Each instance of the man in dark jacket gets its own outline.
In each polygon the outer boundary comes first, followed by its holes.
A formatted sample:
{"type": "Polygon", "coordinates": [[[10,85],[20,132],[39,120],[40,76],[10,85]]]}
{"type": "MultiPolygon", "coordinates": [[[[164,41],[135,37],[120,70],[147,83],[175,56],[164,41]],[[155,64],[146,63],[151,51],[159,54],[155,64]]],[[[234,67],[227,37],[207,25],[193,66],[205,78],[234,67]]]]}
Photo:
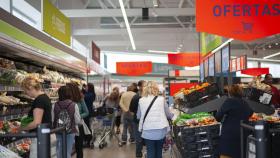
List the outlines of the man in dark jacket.
{"type": "Polygon", "coordinates": [[[139,124],[139,120],[137,120],[137,116],[136,116],[139,104],[139,101],[141,97],[143,90],[143,89],[145,85],[145,81],[143,80],[142,80],[138,82],[138,84],[139,90],[137,94],[132,98],[129,109],[133,114],[134,118],[134,124],[133,126],[136,138],[136,156],[137,158],[141,158],[142,156],[142,151],[143,145],[142,141],[141,134],[138,129],[139,124]]]}

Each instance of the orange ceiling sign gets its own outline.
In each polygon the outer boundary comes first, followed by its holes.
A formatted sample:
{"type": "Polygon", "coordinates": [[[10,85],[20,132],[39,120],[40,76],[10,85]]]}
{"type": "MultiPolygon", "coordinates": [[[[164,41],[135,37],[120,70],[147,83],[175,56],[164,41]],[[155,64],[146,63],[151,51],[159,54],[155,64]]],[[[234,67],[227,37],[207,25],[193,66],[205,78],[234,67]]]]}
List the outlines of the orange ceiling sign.
{"type": "Polygon", "coordinates": [[[147,73],[153,72],[152,71],[152,62],[148,61],[144,61],[142,62],[117,62],[116,65],[116,70],[117,74],[125,75],[130,76],[141,76],[147,73]]]}
{"type": "Polygon", "coordinates": [[[180,66],[191,67],[198,66],[199,64],[199,53],[180,53],[178,54],[168,54],[168,63],[171,64],[180,66]]]}
{"type": "Polygon", "coordinates": [[[239,40],[248,41],[257,39],[276,34],[280,32],[279,28],[280,24],[280,4],[279,0],[196,0],[196,27],[198,32],[205,32],[239,40]]]}

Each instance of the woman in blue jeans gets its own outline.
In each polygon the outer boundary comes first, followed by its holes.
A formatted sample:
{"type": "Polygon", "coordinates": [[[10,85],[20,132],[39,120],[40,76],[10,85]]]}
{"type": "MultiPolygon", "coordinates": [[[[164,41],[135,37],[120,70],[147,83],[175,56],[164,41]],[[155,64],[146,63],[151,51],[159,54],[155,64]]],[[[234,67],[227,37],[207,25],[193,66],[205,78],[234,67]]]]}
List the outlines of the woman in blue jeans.
{"type": "Polygon", "coordinates": [[[170,129],[169,127],[168,118],[172,118],[173,114],[171,114],[166,104],[165,105],[165,100],[162,96],[158,96],[159,92],[159,90],[158,86],[155,82],[149,81],[146,85],[143,90],[142,98],[139,101],[139,105],[138,109],[137,114],[138,119],[140,119],[139,126],[139,131],[143,133],[142,134],[141,136],[144,140],[146,144],[147,150],[147,158],[162,158],[162,150],[166,134],[168,133],[170,129]],[[151,104],[151,107],[149,111],[146,109],[148,109],[151,104]]]}
{"type": "Polygon", "coordinates": [[[60,158],[71,158],[72,149],[75,141],[75,135],[78,134],[78,126],[76,126],[82,122],[80,121],[82,121],[80,116],[79,109],[76,103],[71,100],[72,96],[71,89],[67,86],[63,86],[59,88],[58,93],[59,97],[59,101],[55,103],[53,110],[53,127],[56,128],[65,126],[66,128],[67,136],[66,134],[67,148],[67,157],[62,157],[62,135],[60,134],[56,134],[57,142],[57,157],[60,158]]]}

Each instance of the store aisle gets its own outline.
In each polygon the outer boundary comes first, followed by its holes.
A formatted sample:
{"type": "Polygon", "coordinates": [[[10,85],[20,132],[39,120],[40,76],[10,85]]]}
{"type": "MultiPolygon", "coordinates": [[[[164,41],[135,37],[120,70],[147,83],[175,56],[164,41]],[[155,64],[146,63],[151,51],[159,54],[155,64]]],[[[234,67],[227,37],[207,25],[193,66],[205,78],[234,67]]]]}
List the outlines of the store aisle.
{"type": "MultiPolygon", "coordinates": [[[[119,147],[117,141],[115,140],[113,140],[113,142],[109,144],[108,145],[108,146],[101,150],[100,149],[96,147],[95,149],[84,149],[84,158],[135,158],[135,144],[129,144],[122,146],[124,147],[119,147]]],[[[172,157],[169,152],[165,152],[163,158],[175,158],[177,157],[172,157]]],[[[72,158],[76,158],[75,154],[72,158]]]]}

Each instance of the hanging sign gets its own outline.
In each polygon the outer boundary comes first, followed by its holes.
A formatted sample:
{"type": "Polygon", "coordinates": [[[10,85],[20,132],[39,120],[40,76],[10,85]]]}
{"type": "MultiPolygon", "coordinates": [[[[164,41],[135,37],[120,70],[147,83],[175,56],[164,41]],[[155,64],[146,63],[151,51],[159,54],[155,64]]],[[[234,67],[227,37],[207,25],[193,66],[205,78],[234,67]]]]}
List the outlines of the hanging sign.
{"type": "Polygon", "coordinates": [[[222,37],[220,36],[210,34],[202,32],[201,34],[200,32],[201,48],[201,56],[204,57],[206,56],[213,50],[217,47],[221,45],[222,43],[222,37]]]}
{"type": "Polygon", "coordinates": [[[231,59],[230,64],[230,72],[236,72],[237,68],[237,59],[231,59]]]}
{"type": "Polygon", "coordinates": [[[245,41],[249,41],[279,33],[280,19],[280,4],[279,0],[216,0],[196,0],[196,24],[197,32],[206,32],[226,37],[245,41]]]}
{"type": "Polygon", "coordinates": [[[213,54],[210,58],[209,56],[209,76],[215,76],[215,67],[214,60],[214,56],[213,54]]]}
{"type": "Polygon", "coordinates": [[[153,69],[152,73],[154,74],[163,75],[168,75],[168,72],[171,70],[184,70],[184,67],[176,66],[177,65],[172,65],[164,63],[153,63],[153,69]]]}
{"type": "Polygon", "coordinates": [[[254,76],[257,76],[265,74],[268,74],[269,72],[269,68],[251,68],[243,70],[240,72],[243,74],[254,76]]]}
{"type": "Polygon", "coordinates": [[[204,61],[204,74],[205,72],[204,77],[208,77],[209,75],[209,71],[208,58],[205,60],[204,61]]]}
{"type": "Polygon", "coordinates": [[[199,64],[199,53],[180,53],[178,54],[168,54],[168,63],[171,64],[180,66],[191,67],[198,66],[199,64]]]}
{"type": "Polygon", "coordinates": [[[215,73],[220,73],[221,71],[221,61],[222,63],[221,58],[221,51],[219,51],[214,54],[215,56],[215,73]]]}
{"type": "Polygon", "coordinates": [[[231,72],[239,71],[242,70],[247,69],[247,58],[246,56],[242,56],[235,59],[232,59],[231,62],[231,72]]]}
{"type": "Polygon", "coordinates": [[[117,62],[116,65],[116,70],[117,74],[120,74],[130,76],[141,76],[147,73],[151,73],[152,71],[152,62],[146,61],[142,62],[117,62]]]}
{"type": "Polygon", "coordinates": [[[229,46],[227,46],[223,48],[222,51],[222,72],[227,72],[229,69],[229,64],[230,58],[229,54],[230,56],[229,51],[229,46]]]}
{"type": "Polygon", "coordinates": [[[43,5],[42,11],[43,11],[42,15],[43,19],[43,31],[54,37],[67,45],[71,46],[71,24],[70,19],[66,17],[63,13],[61,13],[59,9],[58,9],[48,0],[43,0],[43,5]]]}
{"type": "Polygon", "coordinates": [[[92,59],[99,64],[100,64],[100,49],[92,40],[92,59]]]}
{"type": "Polygon", "coordinates": [[[204,78],[204,63],[200,63],[200,81],[203,82],[204,78]]]}

